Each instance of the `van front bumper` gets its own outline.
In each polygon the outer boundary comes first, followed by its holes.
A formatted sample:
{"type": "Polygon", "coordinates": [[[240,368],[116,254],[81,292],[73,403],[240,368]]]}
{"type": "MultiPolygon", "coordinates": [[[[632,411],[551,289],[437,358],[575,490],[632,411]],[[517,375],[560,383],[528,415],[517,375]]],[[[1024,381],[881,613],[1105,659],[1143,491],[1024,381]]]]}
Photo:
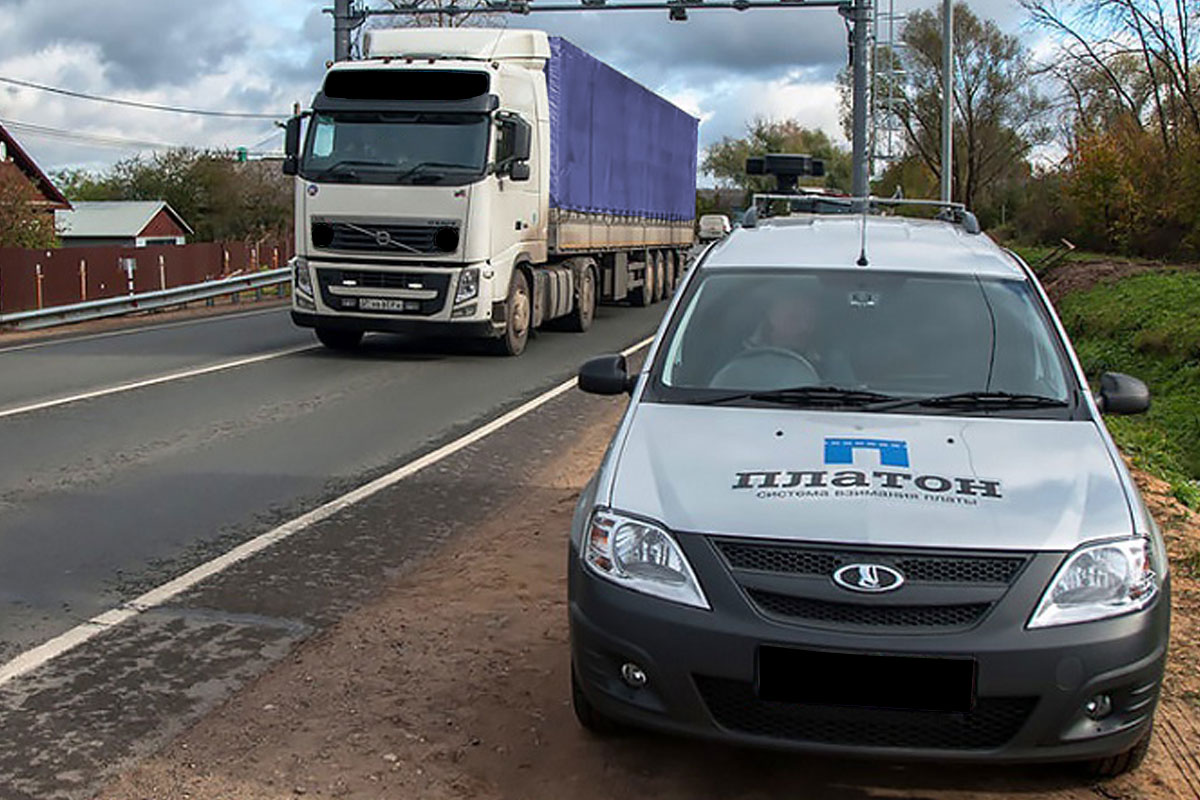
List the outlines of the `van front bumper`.
{"type": "MultiPolygon", "coordinates": [[[[1028,762],[1081,760],[1112,755],[1132,747],[1148,730],[1154,713],[1165,662],[1169,623],[1169,585],[1145,611],[1102,621],[1030,631],[1024,624],[1064,554],[1035,554],[1001,600],[972,628],[939,633],[854,630],[851,626],[803,625],[765,613],[751,600],[707,536],[677,534],[713,609],[696,609],[637,593],[601,578],[583,566],[574,542],[569,555],[569,610],[573,671],[588,702],[605,717],[636,726],[760,747],[903,759],[1028,762]],[[845,653],[971,658],[976,662],[975,703],[968,712],[902,710],[855,705],[836,706],[763,700],[757,691],[760,648],[766,646],[845,653]],[[1084,705],[1098,695],[1108,695],[1114,708],[1099,722],[1088,717],[1084,705]],[[622,680],[621,667],[636,663],[648,677],[644,686],[634,689],[622,680]]],[[[796,675],[797,681],[822,681],[822,675],[796,675]]]]}

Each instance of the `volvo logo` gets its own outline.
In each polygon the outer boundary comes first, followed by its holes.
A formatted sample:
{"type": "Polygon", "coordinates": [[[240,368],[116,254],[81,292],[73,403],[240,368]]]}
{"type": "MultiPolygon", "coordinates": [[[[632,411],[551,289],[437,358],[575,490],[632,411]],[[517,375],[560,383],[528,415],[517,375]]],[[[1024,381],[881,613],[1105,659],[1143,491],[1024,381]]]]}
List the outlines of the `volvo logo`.
{"type": "Polygon", "coordinates": [[[871,593],[880,593],[898,589],[904,582],[904,577],[898,570],[884,565],[872,564],[850,564],[841,567],[833,573],[833,581],[843,588],[853,591],[871,593]]]}
{"type": "Polygon", "coordinates": [[[373,233],[376,243],[381,247],[386,247],[392,244],[392,238],[390,232],[386,230],[378,230],[373,233]]]}

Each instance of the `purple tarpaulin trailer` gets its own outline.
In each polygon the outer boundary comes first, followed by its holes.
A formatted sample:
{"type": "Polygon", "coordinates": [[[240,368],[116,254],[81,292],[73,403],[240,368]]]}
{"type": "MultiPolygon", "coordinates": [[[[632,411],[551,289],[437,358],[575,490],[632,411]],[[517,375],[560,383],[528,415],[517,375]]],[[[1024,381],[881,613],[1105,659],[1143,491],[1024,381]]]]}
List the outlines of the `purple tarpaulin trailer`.
{"type": "Polygon", "coordinates": [[[550,207],[566,211],[641,217],[660,220],[687,221],[694,219],[698,121],[681,109],[560,37],[549,37],[551,56],[546,66],[550,113],[550,207]]]}

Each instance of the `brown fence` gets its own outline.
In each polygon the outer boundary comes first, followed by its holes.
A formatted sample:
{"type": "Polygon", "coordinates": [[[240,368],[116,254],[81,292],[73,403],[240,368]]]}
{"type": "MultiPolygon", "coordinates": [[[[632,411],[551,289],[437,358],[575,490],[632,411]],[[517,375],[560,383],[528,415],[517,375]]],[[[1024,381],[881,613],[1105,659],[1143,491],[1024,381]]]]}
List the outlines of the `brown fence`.
{"type": "Polygon", "coordinates": [[[0,314],[57,306],[202,282],[236,273],[283,266],[292,253],[292,241],[260,244],[237,242],[150,246],[141,248],[107,246],[34,250],[0,247],[0,314]]]}

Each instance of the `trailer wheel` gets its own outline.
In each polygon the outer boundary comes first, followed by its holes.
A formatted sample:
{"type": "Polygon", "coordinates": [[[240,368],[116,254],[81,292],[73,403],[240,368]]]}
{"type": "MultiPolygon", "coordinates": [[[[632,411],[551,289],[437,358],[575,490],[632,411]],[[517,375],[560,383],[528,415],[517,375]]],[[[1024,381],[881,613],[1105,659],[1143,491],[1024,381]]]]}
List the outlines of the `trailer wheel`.
{"type": "Polygon", "coordinates": [[[314,333],[321,344],[330,349],[340,351],[351,351],[357,348],[364,336],[363,331],[346,330],[322,327],[316,327],[314,333]]]}
{"type": "Polygon", "coordinates": [[[597,301],[596,286],[596,276],[593,267],[589,262],[580,272],[575,308],[571,313],[564,318],[564,329],[573,332],[586,332],[591,326],[594,319],[597,301]]]}
{"type": "Polygon", "coordinates": [[[654,271],[654,263],[652,258],[648,258],[644,265],[644,276],[642,285],[631,290],[629,294],[631,302],[634,306],[643,307],[649,306],[653,301],[653,296],[655,280],[654,271]]]}
{"type": "Polygon", "coordinates": [[[656,303],[662,300],[666,294],[665,289],[665,282],[666,272],[662,252],[658,252],[653,255],[654,276],[653,295],[652,302],[656,303]]]}
{"type": "Polygon", "coordinates": [[[509,356],[519,356],[525,348],[528,339],[531,319],[531,307],[528,280],[522,270],[514,271],[506,303],[505,328],[504,333],[492,343],[497,354],[509,356]]]}
{"type": "Polygon", "coordinates": [[[673,295],[678,285],[680,261],[678,251],[668,251],[666,255],[667,270],[666,293],[668,297],[673,295]]]}

